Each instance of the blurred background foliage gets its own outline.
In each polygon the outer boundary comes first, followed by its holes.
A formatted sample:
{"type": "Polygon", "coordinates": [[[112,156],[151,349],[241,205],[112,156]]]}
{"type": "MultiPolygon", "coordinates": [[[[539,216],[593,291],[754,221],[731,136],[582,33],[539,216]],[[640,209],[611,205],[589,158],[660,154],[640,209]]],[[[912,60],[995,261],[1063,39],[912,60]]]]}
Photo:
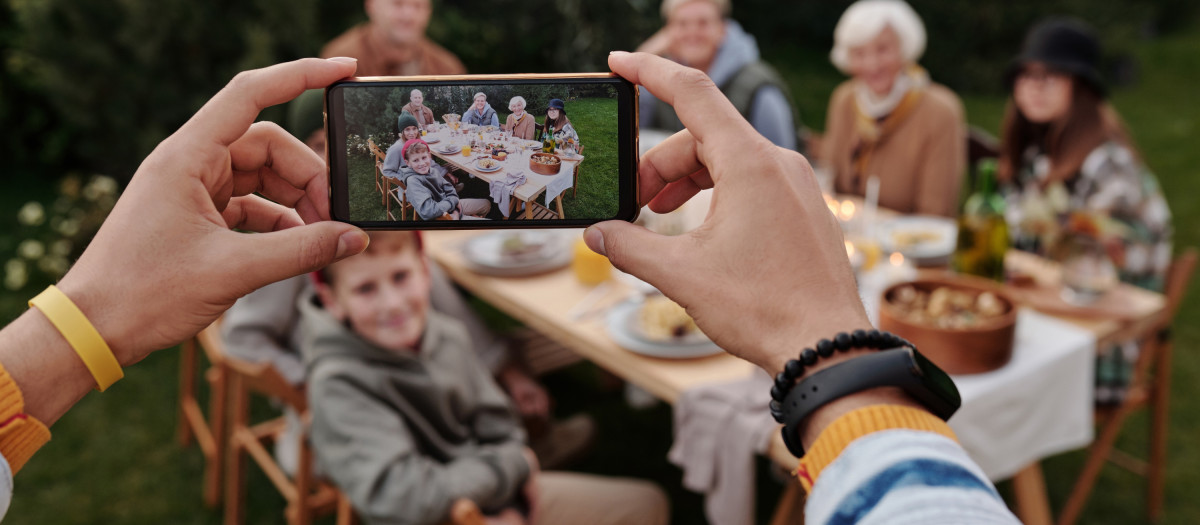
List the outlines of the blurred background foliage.
{"type": "MultiPolygon", "coordinates": [[[[53,177],[76,170],[104,173],[126,181],[141,159],[238,71],[316,54],[325,42],[366,17],[359,3],[328,0],[212,0],[204,2],[165,2],[154,0],[7,0],[0,9],[0,47],[4,48],[0,76],[0,123],[8,132],[1,138],[8,166],[3,177],[53,177]]],[[[435,15],[428,31],[432,38],[457,54],[472,73],[576,71],[603,71],[608,50],[633,48],[661,26],[658,0],[435,0],[435,15]]],[[[996,0],[966,1],[912,0],[928,25],[930,46],[923,61],[936,79],[958,90],[995,91],[999,75],[1032,20],[1050,13],[1082,15],[1103,31],[1112,76],[1129,81],[1137,72],[1126,52],[1133,40],[1176,28],[1174,22],[1191,18],[1200,3],[1184,0],[1094,2],[1087,0],[996,0]]],[[[837,18],[850,2],[808,0],[782,3],[768,0],[737,0],[733,15],[757,36],[766,56],[786,56],[798,48],[807,56],[825,61],[837,18]]],[[[264,118],[283,118],[277,107],[264,113],[264,118]]]]}
{"type": "MultiPolygon", "coordinates": [[[[141,159],[239,71],[318,53],[323,43],[365,18],[361,2],[328,0],[167,2],[156,0],[0,0],[0,206],[0,323],[6,323],[25,309],[25,301],[54,279],[82,249],[141,159]]],[[[1200,151],[1194,147],[1200,116],[1193,97],[1200,79],[1200,3],[1193,0],[909,0],[927,24],[930,44],[922,61],[935,79],[961,92],[970,123],[997,133],[1005,101],[997,82],[1032,21],[1049,14],[1075,14],[1100,29],[1106,51],[1105,74],[1124,89],[1114,90],[1113,102],[1128,122],[1151,168],[1159,175],[1174,213],[1178,246],[1200,246],[1200,151]]],[[[16,523],[219,523],[221,513],[203,508],[199,499],[200,455],[172,441],[177,353],[161,351],[127,372],[129,377],[103,396],[89,396],[54,427],[55,439],[22,471],[9,521],[16,523]]],[[[658,0],[436,0],[429,36],[457,54],[473,73],[602,71],[609,49],[632,49],[661,26],[658,0]]],[[[734,0],[734,17],[756,36],[765,58],[778,67],[792,89],[806,124],[821,129],[830,92],[844,78],[827,62],[834,26],[850,0],[734,0]]],[[[582,407],[597,415],[606,447],[584,467],[588,470],[658,479],[671,493],[677,523],[702,523],[700,498],[678,486],[679,472],[662,460],[671,441],[669,410],[660,406],[652,413],[630,413],[619,396],[575,392],[581,381],[567,375],[549,382],[565,414],[582,407]]],[[[1193,495],[1200,484],[1200,455],[1193,443],[1200,432],[1200,405],[1193,390],[1200,373],[1200,353],[1177,352],[1165,523],[1199,523],[1200,507],[1193,495]]],[[[1142,480],[1120,470],[1106,469],[1083,521],[1089,523],[1138,523],[1142,517],[1142,480]]],[[[251,473],[249,523],[279,522],[283,504],[261,474],[251,473]]],[[[1078,451],[1047,460],[1044,468],[1052,502],[1062,503],[1084,458],[1078,451]]],[[[1200,347],[1200,324],[1177,323],[1179,350],[1200,347]]],[[[1120,446],[1134,451],[1146,444],[1140,415],[1121,436],[1120,446]]],[[[1195,319],[1200,313],[1200,284],[1194,284],[1179,319],[1195,319]]],[[[759,503],[774,501],[779,489],[763,488],[759,503]]],[[[262,118],[283,119],[284,109],[272,107],[262,118]]]]}
{"type": "MultiPolygon", "coordinates": [[[[578,98],[616,98],[616,89],[601,85],[577,85],[522,84],[516,85],[434,86],[419,88],[423,91],[424,105],[432,110],[440,122],[445,114],[461,115],[473,104],[475,93],[484,93],[488,103],[497,112],[499,123],[504,124],[511,98],[520,94],[526,101],[526,110],[540,120],[544,115],[550,100],[556,98],[568,101],[578,98]]],[[[344,90],[347,133],[365,137],[398,135],[398,119],[403,107],[410,102],[411,89],[396,87],[381,87],[366,89],[344,90]]],[[[566,107],[568,116],[573,112],[569,102],[566,107]]]]}

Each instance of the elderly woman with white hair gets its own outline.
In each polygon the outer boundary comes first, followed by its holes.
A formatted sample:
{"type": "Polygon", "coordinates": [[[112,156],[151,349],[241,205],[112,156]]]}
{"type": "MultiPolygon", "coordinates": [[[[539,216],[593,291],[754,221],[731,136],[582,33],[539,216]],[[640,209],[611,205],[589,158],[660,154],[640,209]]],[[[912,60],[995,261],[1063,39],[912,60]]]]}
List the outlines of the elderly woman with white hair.
{"type": "Polygon", "coordinates": [[[835,66],[852,77],[834,91],[829,105],[826,130],[819,157],[833,172],[836,191],[847,194],[864,195],[869,177],[876,176],[880,179],[879,205],[901,212],[950,216],[955,215],[966,164],[967,137],[964,113],[960,99],[944,86],[931,82],[927,72],[916,63],[925,49],[926,35],[922,21],[909,5],[901,0],[860,0],[847,9],[836,26],[831,60],[835,66]]]}
{"type": "Polygon", "coordinates": [[[510,99],[509,106],[510,113],[501,129],[512,132],[513,137],[528,140],[532,140],[535,134],[537,124],[535,118],[526,112],[527,101],[521,96],[515,96],[510,99]]]}
{"type": "MultiPolygon", "coordinates": [[[[637,50],[658,54],[706,73],[710,78],[757,131],[776,145],[789,149],[798,149],[798,117],[790,97],[789,89],[774,68],[761,60],[756,39],[730,18],[731,0],[663,0],[661,10],[667,25],[637,50]]],[[[641,127],[675,132],[684,127],[670,106],[663,103],[643,88],[639,94],[641,127]]]]}

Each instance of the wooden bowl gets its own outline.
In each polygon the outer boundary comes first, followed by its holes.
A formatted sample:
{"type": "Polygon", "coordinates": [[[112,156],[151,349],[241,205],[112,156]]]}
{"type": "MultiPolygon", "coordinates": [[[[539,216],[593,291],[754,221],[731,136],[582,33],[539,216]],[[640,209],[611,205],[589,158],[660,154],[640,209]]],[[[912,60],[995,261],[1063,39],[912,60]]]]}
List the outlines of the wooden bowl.
{"type": "Polygon", "coordinates": [[[894,285],[885,290],[881,302],[879,324],[879,329],[889,331],[912,342],[922,354],[950,374],[971,374],[992,371],[1005,365],[1011,358],[1015,336],[1016,316],[1016,304],[997,283],[981,278],[948,274],[943,277],[933,277],[894,285]],[[899,306],[893,303],[897,290],[909,285],[917,290],[930,293],[937,288],[948,287],[978,294],[989,291],[1000,300],[1005,309],[1000,316],[980,320],[968,328],[942,328],[909,320],[899,306]]]}
{"type": "Polygon", "coordinates": [[[543,175],[554,175],[558,174],[561,168],[561,160],[557,155],[541,152],[531,154],[530,161],[530,169],[534,172],[543,175]],[[556,164],[546,164],[536,161],[539,159],[549,159],[550,157],[558,161],[556,164]]]}

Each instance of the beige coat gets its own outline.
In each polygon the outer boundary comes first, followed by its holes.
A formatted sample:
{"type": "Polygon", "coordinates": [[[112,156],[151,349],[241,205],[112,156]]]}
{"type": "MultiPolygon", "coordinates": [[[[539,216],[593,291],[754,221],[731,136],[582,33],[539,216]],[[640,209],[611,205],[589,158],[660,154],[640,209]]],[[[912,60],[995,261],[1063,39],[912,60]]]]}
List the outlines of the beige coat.
{"type": "Polygon", "coordinates": [[[957,206],[966,169],[967,136],[964,112],[961,102],[953,92],[938,84],[930,84],[905,118],[879,139],[863,173],[856,173],[854,154],[860,143],[856,130],[856,115],[853,79],[838,86],[831,98],[820,160],[833,170],[836,192],[865,196],[868,176],[877,175],[881,180],[879,205],[903,213],[916,213],[952,217],[957,215],[957,206]]]}
{"type": "Polygon", "coordinates": [[[513,115],[509,115],[502,129],[513,131],[513,137],[520,138],[527,140],[533,140],[536,129],[536,122],[534,117],[526,111],[520,121],[516,122],[513,115]]]}

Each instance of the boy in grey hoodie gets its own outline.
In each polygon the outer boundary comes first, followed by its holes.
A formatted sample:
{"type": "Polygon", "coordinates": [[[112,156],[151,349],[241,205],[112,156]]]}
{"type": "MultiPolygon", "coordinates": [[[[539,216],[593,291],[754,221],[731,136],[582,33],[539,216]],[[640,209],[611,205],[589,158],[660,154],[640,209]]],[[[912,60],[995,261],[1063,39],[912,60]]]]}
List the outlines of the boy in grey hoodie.
{"type": "Polygon", "coordinates": [[[419,239],[412,232],[376,232],[366,252],[332,265],[320,273],[316,290],[321,306],[310,296],[301,299],[302,350],[308,370],[312,445],[323,472],[346,493],[365,523],[436,524],[445,521],[454,502],[464,497],[476,503],[493,523],[666,524],[668,508],[662,492],[650,483],[565,473],[538,473],[537,461],[524,445],[524,432],[505,395],[472,350],[469,336],[460,322],[430,310],[430,264],[420,250],[419,239]]]}
{"type": "Polygon", "coordinates": [[[452,219],[481,219],[491,210],[490,200],[472,198],[460,199],[452,182],[447,179],[445,168],[434,162],[427,143],[420,139],[407,140],[402,146],[401,153],[407,164],[399,169],[401,177],[405,182],[405,194],[419,217],[423,220],[452,219]]]}

